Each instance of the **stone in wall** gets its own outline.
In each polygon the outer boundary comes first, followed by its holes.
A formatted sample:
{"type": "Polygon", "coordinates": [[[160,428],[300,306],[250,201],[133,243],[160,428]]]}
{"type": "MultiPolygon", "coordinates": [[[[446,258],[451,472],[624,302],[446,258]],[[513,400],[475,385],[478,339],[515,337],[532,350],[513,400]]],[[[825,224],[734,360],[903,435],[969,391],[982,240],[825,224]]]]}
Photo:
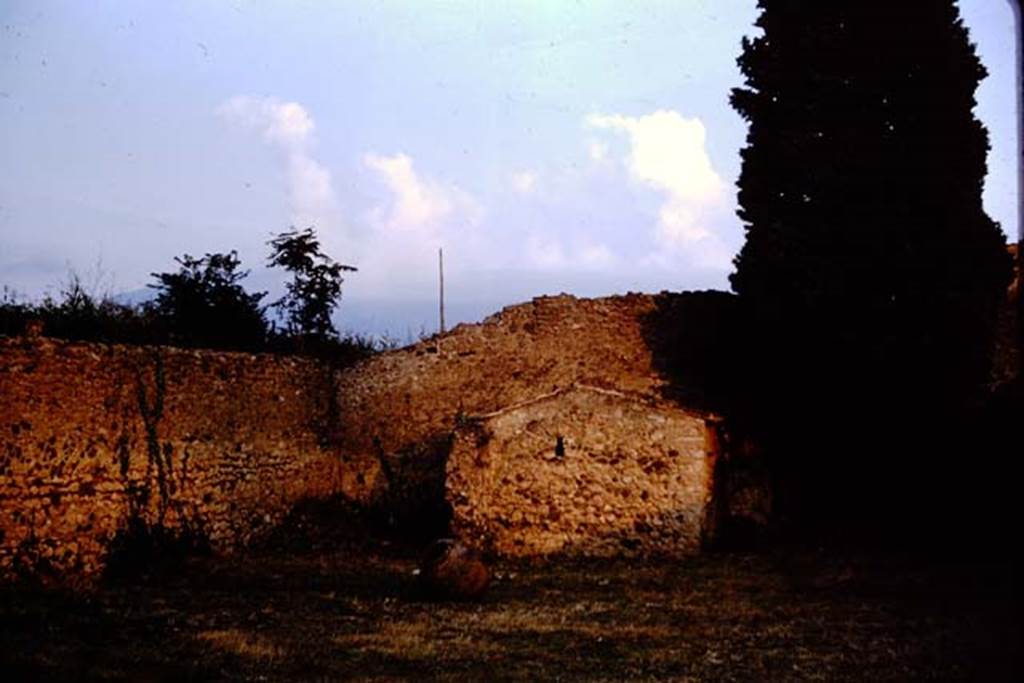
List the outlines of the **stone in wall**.
{"type": "Polygon", "coordinates": [[[476,547],[505,556],[541,555],[555,553],[595,556],[667,554],[689,554],[700,550],[712,501],[716,457],[713,418],[646,397],[593,387],[574,385],[527,402],[459,421],[447,467],[447,494],[453,510],[453,527],[457,536],[476,547]]]}
{"type": "Polygon", "coordinates": [[[367,500],[376,478],[377,461],[342,460],[333,446],[336,383],[333,370],[310,360],[276,356],[67,342],[41,338],[0,339],[0,576],[47,569],[57,576],[91,577],[101,571],[111,539],[136,515],[150,524],[202,534],[216,550],[226,551],[247,542],[278,521],[299,499],[343,493],[354,500],[367,500]]]}

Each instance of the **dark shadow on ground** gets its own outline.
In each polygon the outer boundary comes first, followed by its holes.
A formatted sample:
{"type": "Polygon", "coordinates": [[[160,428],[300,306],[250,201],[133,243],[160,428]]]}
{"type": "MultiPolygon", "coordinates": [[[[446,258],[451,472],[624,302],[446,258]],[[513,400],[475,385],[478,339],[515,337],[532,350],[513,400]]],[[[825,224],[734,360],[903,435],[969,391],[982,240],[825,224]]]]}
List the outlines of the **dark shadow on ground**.
{"type": "Polygon", "coordinates": [[[877,557],[827,555],[805,551],[760,555],[707,555],[683,561],[568,560],[496,564],[496,580],[482,602],[440,603],[423,601],[412,592],[414,556],[402,549],[380,556],[367,547],[351,544],[292,555],[252,553],[232,559],[206,559],[187,565],[178,576],[102,587],[88,596],[38,592],[5,592],[0,606],[0,664],[7,680],[522,680],[735,679],[914,680],[919,679],[1012,680],[1020,628],[1013,601],[1014,579],[1008,565],[926,565],[877,557]]]}

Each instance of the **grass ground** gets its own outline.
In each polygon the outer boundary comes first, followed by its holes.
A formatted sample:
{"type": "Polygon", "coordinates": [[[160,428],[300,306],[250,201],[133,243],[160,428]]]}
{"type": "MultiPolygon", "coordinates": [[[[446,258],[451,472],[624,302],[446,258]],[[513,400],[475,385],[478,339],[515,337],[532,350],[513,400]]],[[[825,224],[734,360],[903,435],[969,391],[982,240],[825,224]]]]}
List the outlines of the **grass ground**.
{"type": "Polygon", "coordinates": [[[1013,599],[1016,589],[1011,567],[1004,564],[941,566],[910,561],[797,551],[755,555],[711,554],[682,561],[587,561],[496,564],[496,579],[481,603],[433,603],[416,594],[414,553],[396,546],[339,539],[330,543],[275,544],[234,558],[192,560],[177,572],[106,584],[87,597],[8,588],[0,600],[0,667],[4,680],[362,680],[533,680],[1012,680],[1021,633],[1013,599]]]}

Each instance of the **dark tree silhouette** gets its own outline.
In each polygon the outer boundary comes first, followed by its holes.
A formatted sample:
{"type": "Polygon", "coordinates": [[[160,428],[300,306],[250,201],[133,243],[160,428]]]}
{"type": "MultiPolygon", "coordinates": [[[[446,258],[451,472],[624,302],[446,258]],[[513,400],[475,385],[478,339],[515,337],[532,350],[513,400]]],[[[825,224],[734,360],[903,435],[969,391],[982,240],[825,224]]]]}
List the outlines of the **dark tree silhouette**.
{"type": "Polygon", "coordinates": [[[341,296],[343,279],[341,273],[347,271],[354,272],[357,268],[335,262],[322,252],[315,231],[312,227],[301,231],[293,229],[282,233],[267,243],[273,248],[268,261],[271,267],[281,267],[292,275],[287,285],[287,294],[270,306],[280,311],[285,321],[289,335],[314,344],[337,340],[338,334],[330,316],[338,304],[341,296]]]}
{"type": "Polygon", "coordinates": [[[836,488],[859,489],[857,496],[872,496],[872,484],[854,476],[865,470],[903,490],[909,474],[935,466],[937,441],[923,438],[959,412],[987,372],[995,311],[1010,276],[1004,236],[982,209],[981,196],[988,146],[987,132],[972,112],[976,87],[985,74],[953,0],[882,1],[878,0],[760,0],[759,37],[745,40],[739,63],[747,85],[732,92],[732,104],[750,124],[737,197],[747,236],[731,279],[750,325],[745,343],[753,387],[746,415],[768,443],[783,481],[803,480],[788,500],[813,509],[830,501],[847,504],[836,488]]]}
{"type": "Polygon", "coordinates": [[[77,272],[70,269],[66,281],[61,284],[58,298],[46,297],[39,304],[21,301],[5,287],[0,297],[0,334],[22,334],[31,320],[42,324],[41,334],[64,339],[127,343],[152,343],[156,341],[146,311],[139,307],[119,302],[108,293],[98,292],[95,287],[89,287],[77,272]]]}
{"type": "Polygon", "coordinates": [[[187,254],[174,260],[181,266],[176,273],[152,273],[159,282],[149,285],[159,293],[151,306],[158,324],[165,330],[169,342],[175,345],[244,350],[260,350],[264,345],[267,334],[267,324],[260,303],[266,292],[247,293],[240,283],[248,275],[248,271],[238,271],[240,262],[235,252],[207,254],[202,258],[194,258],[187,254]]]}

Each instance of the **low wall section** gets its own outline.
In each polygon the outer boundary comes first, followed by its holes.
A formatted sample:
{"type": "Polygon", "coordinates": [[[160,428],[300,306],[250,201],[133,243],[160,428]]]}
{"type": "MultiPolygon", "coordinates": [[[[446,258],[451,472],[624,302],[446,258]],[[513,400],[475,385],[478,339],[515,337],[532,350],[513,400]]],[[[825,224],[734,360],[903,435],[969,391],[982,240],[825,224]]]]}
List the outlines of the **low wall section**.
{"type": "Polygon", "coordinates": [[[272,356],[63,342],[39,338],[0,339],[0,576],[47,568],[60,575],[90,576],[101,570],[111,540],[133,517],[203,534],[215,549],[225,550],[247,542],[277,521],[300,499],[343,492],[355,499],[365,499],[374,485],[373,473],[354,460],[343,460],[330,445],[337,414],[333,403],[337,388],[332,371],[312,361],[272,356]]]}
{"type": "Polygon", "coordinates": [[[465,419],[457,430],[447,469],[447,488],[452,505],[454,531],[467,542],[503,555],[520,556],[557,553],[593,556],[694,554],[701,548],[711,516],[717,446],[714,418],[681,410],[673,405],[587,387],[573,387],[493,414],[465,419]]]}

